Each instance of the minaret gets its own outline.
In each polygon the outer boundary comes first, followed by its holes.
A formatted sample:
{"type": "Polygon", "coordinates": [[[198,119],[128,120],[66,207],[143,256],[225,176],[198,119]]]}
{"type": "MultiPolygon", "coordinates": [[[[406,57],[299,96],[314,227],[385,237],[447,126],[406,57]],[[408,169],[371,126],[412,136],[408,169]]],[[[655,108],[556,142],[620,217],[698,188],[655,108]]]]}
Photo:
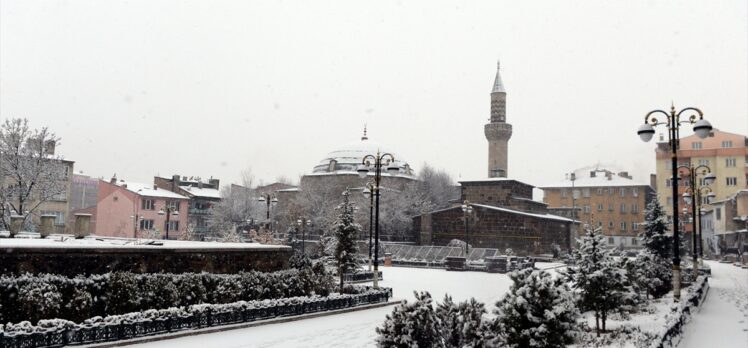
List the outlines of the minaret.
{"type": "Polygon", "coordinates": [[[497,70],[494,84],[490,95],[491,101],[491,113],[490,122],[484,126],[484,132],[489,144],[488,157],[488,178],[501,177],[507,177],[508,173],[508,141],[512,134],[512,128],[511,124],[506,123],[506,94],[500,74],[500,64],[497,62],[497,70]]]}

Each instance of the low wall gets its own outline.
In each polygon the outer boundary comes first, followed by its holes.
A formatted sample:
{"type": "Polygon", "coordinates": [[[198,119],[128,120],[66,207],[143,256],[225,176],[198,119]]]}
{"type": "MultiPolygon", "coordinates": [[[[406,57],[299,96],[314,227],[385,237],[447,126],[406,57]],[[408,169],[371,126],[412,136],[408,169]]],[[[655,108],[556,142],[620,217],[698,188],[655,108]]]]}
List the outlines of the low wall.
{"type": "Polygon", "coordinates": [[[253,270],[267,272],[275,271],[287,268],[292,249],[286,246],[254,248],[222,248],[218,247],[206,248],[186,248],[162,246],[145,248],[133,247],[79,247],[71,246],[59,247],[7,246],[0,243],[0,273],[49,273],[73,276],[80,274],[98,274],[116,271],[128,271],[138,273],[157,273],[161,272],[176,273],[190,272],[233,273],[253,270]]]}

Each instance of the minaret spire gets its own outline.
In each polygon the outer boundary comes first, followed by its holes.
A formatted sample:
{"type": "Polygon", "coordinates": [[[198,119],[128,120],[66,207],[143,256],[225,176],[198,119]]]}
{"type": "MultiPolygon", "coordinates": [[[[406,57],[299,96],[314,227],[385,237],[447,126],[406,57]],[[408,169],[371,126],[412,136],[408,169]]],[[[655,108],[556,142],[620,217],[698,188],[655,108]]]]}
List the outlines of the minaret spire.
{"type": "Polygon", "coordinates": [[[497,64],[497,69],[494,84],[493,86],[492,93],[506,93],[500,73],[500,61],[498,61],[497,64]]]}
{"type": "Polygon", "coordinates": [[[508,173],[508,141],[512,134],[512,128],[511,124],[506,123],[506,98],[507,94],[500,75],[500,62],[497,62],[497,70],[493,87],[490,96],[491,103],[490,112],[490,122],[484,126],[484,132],[489,144],[488,159],[488,177],[507,177],[508,173]]]}

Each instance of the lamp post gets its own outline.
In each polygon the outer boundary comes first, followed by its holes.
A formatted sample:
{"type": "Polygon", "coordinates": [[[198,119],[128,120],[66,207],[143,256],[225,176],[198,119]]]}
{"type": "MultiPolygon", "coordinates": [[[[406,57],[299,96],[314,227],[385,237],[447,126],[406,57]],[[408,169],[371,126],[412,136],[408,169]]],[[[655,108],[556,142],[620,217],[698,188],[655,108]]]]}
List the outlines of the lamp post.
{"type": "Polygon", "coordinates": [[[386,170],[392,175],[396,174],[400,169],[395,163],[394,155],[387,153],[380,154],[379,149],[376,155],[367,154],[362,159],[362,164],[358,166],[357,171],[361,178],[366,178],[373,164],[374,178],[373,193],[375,197],[375,216],[374,220],[375,224],[374,237],[374,259],[373,282],[373,287],[378,290],[378,268],[379,214],[379,210],[382,168],[384,166],[386,166],[386,170]]]}
{"type": "Polygon", "coordinates": [[[468,200],[465,200],[462,205],[461,208],[463,212],[463,215],[465,223],[466,239],[465,244],[465,253],[466,263],[469,255],[469,218],[473,211],[473,208],[468,200]]]}
{"type": "Polygon", "coordinates": [[[298,219],[297,220],[297,226],[301,227],[302,233],[302,255],[305,255],[305,234],[306,226],[311,226],[311,220],[306,218],[307,217],[302,217],[298,219]]]}
{"type": "Polygon", "coordinates": [[[679,226],[678,213],[677,160],[677,153],[679,145],[679,131],[682,123],[689,123],[694,125],[693,130],[698,137],[703,139],[708,136],[712,128],[711,124],[703,118],[703,114],[701,110],[693,107],[688,107],[676,112],[675,107],[671,105],[670,111],[658,110],[653,110],[646,114],[644,124],[639,127],[637,133],[643,141],[647,142],[651,140],[655,132],[654,126],[665,125],[668,130],[668,136],[671,153],[671,171],[673,203],[673,270],[673,280],[674,302],[680,302],[680,264],[678,226],[679,226]],[[687,112],[694,112],[687,120],[681,122],[681,115],[687,112]],[[661,114],[665,116],[666,122],[656,120],[655,114],[661,114]]]}
{"type": "Polygon", "coordinates": [[[373,220],[374,196],[372,193],[374,186],[370,181],[366,186],[362,192],[364,196],[370,200],[370,208],[369,231],[368,256],[368,271],[371,272],[372,268],[372,242],[373,220]]]}
{"type": "Polygon", "coordinates": [[[689,186],[682,196],[685,203],[691,205],[691,213],[693,220],[692,226],[693,244],[694,277],[698,275],[697,264],[701,264],[699,261],[699,257],[703,258],[703,245],[701,231],[701,191],[705,189],[710,191],[706,196],[708,203],[714,197],[714,193],[707,187],[715,181],[716,177],[707,165],[691,166],[679,166],[678,169],[684,169],[688,170],[689,186]],[[697,176],[700,174],[705,175],[701,186],[697,186],[697,176]],[[697,222],[698,224],[698,244],[697,241],[697,222]],[[701,173],[698,173],[699,169],[702,169],[701,173]]]}
{"type": "Polygon", "coordinates": [[[179,215],[178,206],[172,206],[166,205],[165,207],[159,210],[158,215],[166,215],[165,228],[166,236],[165,234],[165,239],[169,239],[170,222],[170,218],[173,214],[173,216],[177,216],[179,215]]]}
{"type": "Polygon", "coordinates": [[[272,227],[270,220],[270,216],[271,206],[275,206],[278,202],[278,200],[275,194],[267,193],[262,193],[258,199],[259,202],[266,203],[267,208],[266,213],[266,217],[267,221],[266,228],[271,229],[272,227]]]}

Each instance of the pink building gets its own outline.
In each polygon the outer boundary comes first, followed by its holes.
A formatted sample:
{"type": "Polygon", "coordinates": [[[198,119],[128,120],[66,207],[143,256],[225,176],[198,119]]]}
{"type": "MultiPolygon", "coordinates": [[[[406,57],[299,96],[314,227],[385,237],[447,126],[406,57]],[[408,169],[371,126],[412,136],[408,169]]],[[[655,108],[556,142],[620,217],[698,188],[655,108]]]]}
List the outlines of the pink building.
{"type": "Polygon", "coordinates": [[[158,234],[160,238],[166,238],[167,230],[169,239],[177,239],[187,227],[189,199],[179,194],[150,185],[123,181],[112,178],[109,182],[99,179],[97,204],[91,220],[93,234],[102,236],[123,237],[149,237],[158,234]],[[167,227],[167,218],[169,222],[167,227]]]}

